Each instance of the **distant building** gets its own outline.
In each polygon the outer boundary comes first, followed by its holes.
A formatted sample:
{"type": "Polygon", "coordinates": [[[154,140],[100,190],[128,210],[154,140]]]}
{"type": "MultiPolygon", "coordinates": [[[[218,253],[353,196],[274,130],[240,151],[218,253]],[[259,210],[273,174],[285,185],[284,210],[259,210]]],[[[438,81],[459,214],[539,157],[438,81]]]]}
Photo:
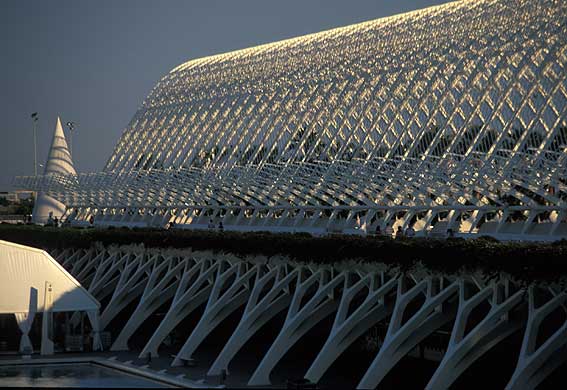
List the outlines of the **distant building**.
{"type": "Polygon", "coordinates": [[[20,199],[17,192],[6,192],[2,191],[1,193],[0,191],[0,198],[5,199],[11,203],[19,203],[20,199]]]}
{"type": "Polygon", "coordinates": [[[33,197],[34,196],[34,192],[32,191],[20,190],[15,191],[15,192],[20,200],[29,199],[33,197]]]}
{"type": "Polygon", "coordinates": [[[332,231],[354,232],[374,231],[376,226],[416,230],[416,235],[487,234],[503,237],[553,238],[567,236],[567,70],[567,2],[555,0],[474,0],[457,2],[187,62],[173,69],[158,82],[124,131],[102,173],[60,175],[18,179],[22,187],[44,192],[66,206],[66,214],[79,224],[93,219],[96,225],[164,226],[173,221],[178,228],[205,228],[210,218],[223,222],[226,230],[307,231],[317,233],[332,231]]]}

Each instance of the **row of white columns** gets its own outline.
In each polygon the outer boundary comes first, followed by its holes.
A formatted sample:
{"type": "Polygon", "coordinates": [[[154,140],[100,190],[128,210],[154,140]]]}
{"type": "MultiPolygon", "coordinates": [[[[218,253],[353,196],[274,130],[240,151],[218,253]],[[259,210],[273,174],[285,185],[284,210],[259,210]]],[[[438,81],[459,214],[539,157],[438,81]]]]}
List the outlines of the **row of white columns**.
{"type": "Polygon", "coordinates": [[[353,264],[345,266],[298,264],[282,258],[239,258],[235,256],[191,251],[147,249],[137,246],[64,250],[56,256],[99,299],[108,299],[101,318],[101,328],[106,327],[130,303],[137,301],[137,307],[115,339],[111,350],[128,350],[128,341],[144,321],[162,305],[171,302],[168,311],[141,352],[140,357],[157,356],[160,345],[175,327],[200,306],[206,306],[199,321],[173,360],[173,366],[190,359],[209,334],[239,308],[244,308],[240,322],[209,369],[207,375],[211,379],[229,373],[230,363],[261,327],[281,312],[287,313],[280,331],[247,383],[254,386],[270,385],[270,373],[289,349],[326,317],[335,316],[329,336],[304,377],[314,383],[319,382],[332,363],[356,340],[379,322],[388,320],[388,328],[381,347],[357,387],[363,389],[374,389],[395,365],[426,338],[442,327],[452,326],[449,343],[440,364],[427,385],[429,389],[447,388],[468,368],[492,348],[515,332],[525,332],[516,369],[508,385],[509,389],[533,388],[564,360],[561,353],[567,345],[567,320],[543,342],[535,343],[541,324],[554,310],[567,311],[567,292],[556,286],[522,288],[508,278],[502,277],[490,280],[479,275],[455,276],[432,275],[424,270],[404,273],[384,270],[380,265],[353,264]],[[490,308],[483,315],[474,310],[482,305],[490,308]]]}

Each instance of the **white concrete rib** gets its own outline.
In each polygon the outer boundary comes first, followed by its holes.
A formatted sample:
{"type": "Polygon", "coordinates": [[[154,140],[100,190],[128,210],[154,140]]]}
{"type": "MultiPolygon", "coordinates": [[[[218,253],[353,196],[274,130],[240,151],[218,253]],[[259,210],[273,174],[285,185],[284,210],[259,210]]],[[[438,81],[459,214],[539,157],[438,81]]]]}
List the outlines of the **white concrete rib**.
{"type": "Polygon", "coordinates": [[[174,359],[173,364],[177,365],[192,358],[197,348],[210,332],[238,308],[244,306],[243,315],[224,347],[209,367],[208,378],[216,378],[229,372],[230,363],[257,332],[280,312],[287,312],[282,328],[249,380],[249,385],[269,385],[272,370],[287,351],[324,318],[333,315],[334,321],[328,338],[305,374],[305,378],[315,383],[321,380],[327,369],[350,345],[381,321],[390,324],[375,358],[358,384],[359,389],[373,389],[400,360],[441,327],[451,329],[447,347],[427,389],[449,388],[469,366],[511,335],[525,332],[516,368],[508,385],[508,389],[528,389],[538,385],[566,359],[567,320],[544,340],[536,340],[542,321],[554,311],[567,311],[567,291],[555,286],[525,288],[505,276],[490,279],[475,275],[450,276],[434,275],[419,270],[402,274],[383,270],[380,265],[352,267],[346,270],[325,266],[298,264],[279,258],[241,258],[202,252],[163,250],[130,246],[117,248],[99,248],[88,250],[64,250],[57,260],[70,266],[74,275],[90,281],[88,288],[99,296],[112,294],[104,310],[104,327],[112,332],[108,325],[129,303],[137,302],[137,308],[116,337],[112,350],[128,350],[128,341],[143,321],[159,307],[169,302],[169,310],[142,350],[140,357],[157,356],[160,345],[177,324],[203,304],[205,309],[199,321],[174,359]],[[490,308],[484,313],[471,315],[480,304],[490,308]]]}

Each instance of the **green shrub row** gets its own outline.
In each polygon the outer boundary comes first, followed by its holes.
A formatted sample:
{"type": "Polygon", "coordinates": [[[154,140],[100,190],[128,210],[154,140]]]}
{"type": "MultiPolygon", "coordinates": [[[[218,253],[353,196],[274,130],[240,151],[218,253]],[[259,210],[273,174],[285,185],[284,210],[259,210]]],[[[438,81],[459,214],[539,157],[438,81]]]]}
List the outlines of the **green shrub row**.
{"type": "Polygon", "coordinates": [[[455,239],[443,240],[414,238],[397,240],[370,237],[339,235],[315,237],[305,233],[289,234],[262,232],[227,232],[188,230],[116,229],[91,229],[51,228],[27,225],[13,225],[1,224],[0,229],[0,239],[45,249],[66,248],[70,247],[87,248],[97,241],[105,245],[123,245],[143,243],[147,247],[192,248],[196,250],[209,250],[233,253],[237,255],[284,255],[298,261],[307,261],[319,263],[334,263],[354,259],[366,262],[383,263],[409,269],[419,262],[432,270],[450,273],[479,270],[486,273],[506,272],[522,280],[556,279],[567,275],[567,240],[551,243],[503,242],[487,237],[482,237],[473,240],[455,239]]]}

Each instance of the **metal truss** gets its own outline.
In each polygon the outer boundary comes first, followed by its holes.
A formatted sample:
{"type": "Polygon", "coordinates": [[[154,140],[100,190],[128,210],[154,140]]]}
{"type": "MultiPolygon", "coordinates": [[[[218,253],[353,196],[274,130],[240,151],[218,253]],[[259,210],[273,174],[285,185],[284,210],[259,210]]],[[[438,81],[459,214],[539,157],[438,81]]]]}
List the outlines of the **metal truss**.
{"type": "Polygon", "coordinates": [[[193,228],[205,227],[211,217],[228,228],[246,230],[352,231],[356,227],[413,226],[417,232],[444,231],[491,234],[499,236],[552,238],[567,236],[567,69],[567,3],[559,0],[466,0],[306,36],[190,61],[175,68],[159,81],[123,133],[102,173],[17,178],[18,186],[49,194],[67,206],[67,216],[78,224],[93,217],[100,225],[163,226],[170,222],[193,228]]]}
{"type": "Polygon", "coordinates": [[[243,308],[242,316],[224,347],[211,364],[207,376],[209,384],[230,371],[230,364],[259,329],[280,313],[286,313],[281,329],[249,379],[248,385],[265,386],[270,384],[270,374],[287,351],[325,318],[334,318],[328,338],[306,372],[304,377],[314,383],[318,383],[331,365],[351,345],[380,322],[388,325],[377,354],[358,384],[361,389],[375,389],[387,374],[405,356],[422,347],[423,340],[441,330],[449,331],[448,342],[440,347],[439,365],[427,385],[428,389],[449,388],[473,363],[513,334],[524,334],[516,366],[507,389],[533,389],[566,359],[567,339],[566,304],[567,294],[563,287],[550,285],[523,287],[507,277],[488,278],[481,275],[449,276],[433,275],[423,269],[399,274],[380,265],[348,264],[344,266],[321,266],[294,263],[282,258],[254,258],[240,259],[233,256],[183,250],[163,250],[132,247],[101,247],[63,251],[54,255],[98,300],[105,301],[103,327],[114,333],[108,322],[125,308],[125,303],[137,302],[137,307],[114,337],[113,350],[127,350],[129,340],[144,321],[161,307],[168,307],[167,312],[141,352],[140,357],[157,356],[160,345],[179,323],[201,305],[205,307],[198,322],[173,360],[173,366],[193,358],[197,348],[212,331],[238,309],[243,308]],[[551,328],[545,320],[554,315],[559,326],[551,328]]]}

